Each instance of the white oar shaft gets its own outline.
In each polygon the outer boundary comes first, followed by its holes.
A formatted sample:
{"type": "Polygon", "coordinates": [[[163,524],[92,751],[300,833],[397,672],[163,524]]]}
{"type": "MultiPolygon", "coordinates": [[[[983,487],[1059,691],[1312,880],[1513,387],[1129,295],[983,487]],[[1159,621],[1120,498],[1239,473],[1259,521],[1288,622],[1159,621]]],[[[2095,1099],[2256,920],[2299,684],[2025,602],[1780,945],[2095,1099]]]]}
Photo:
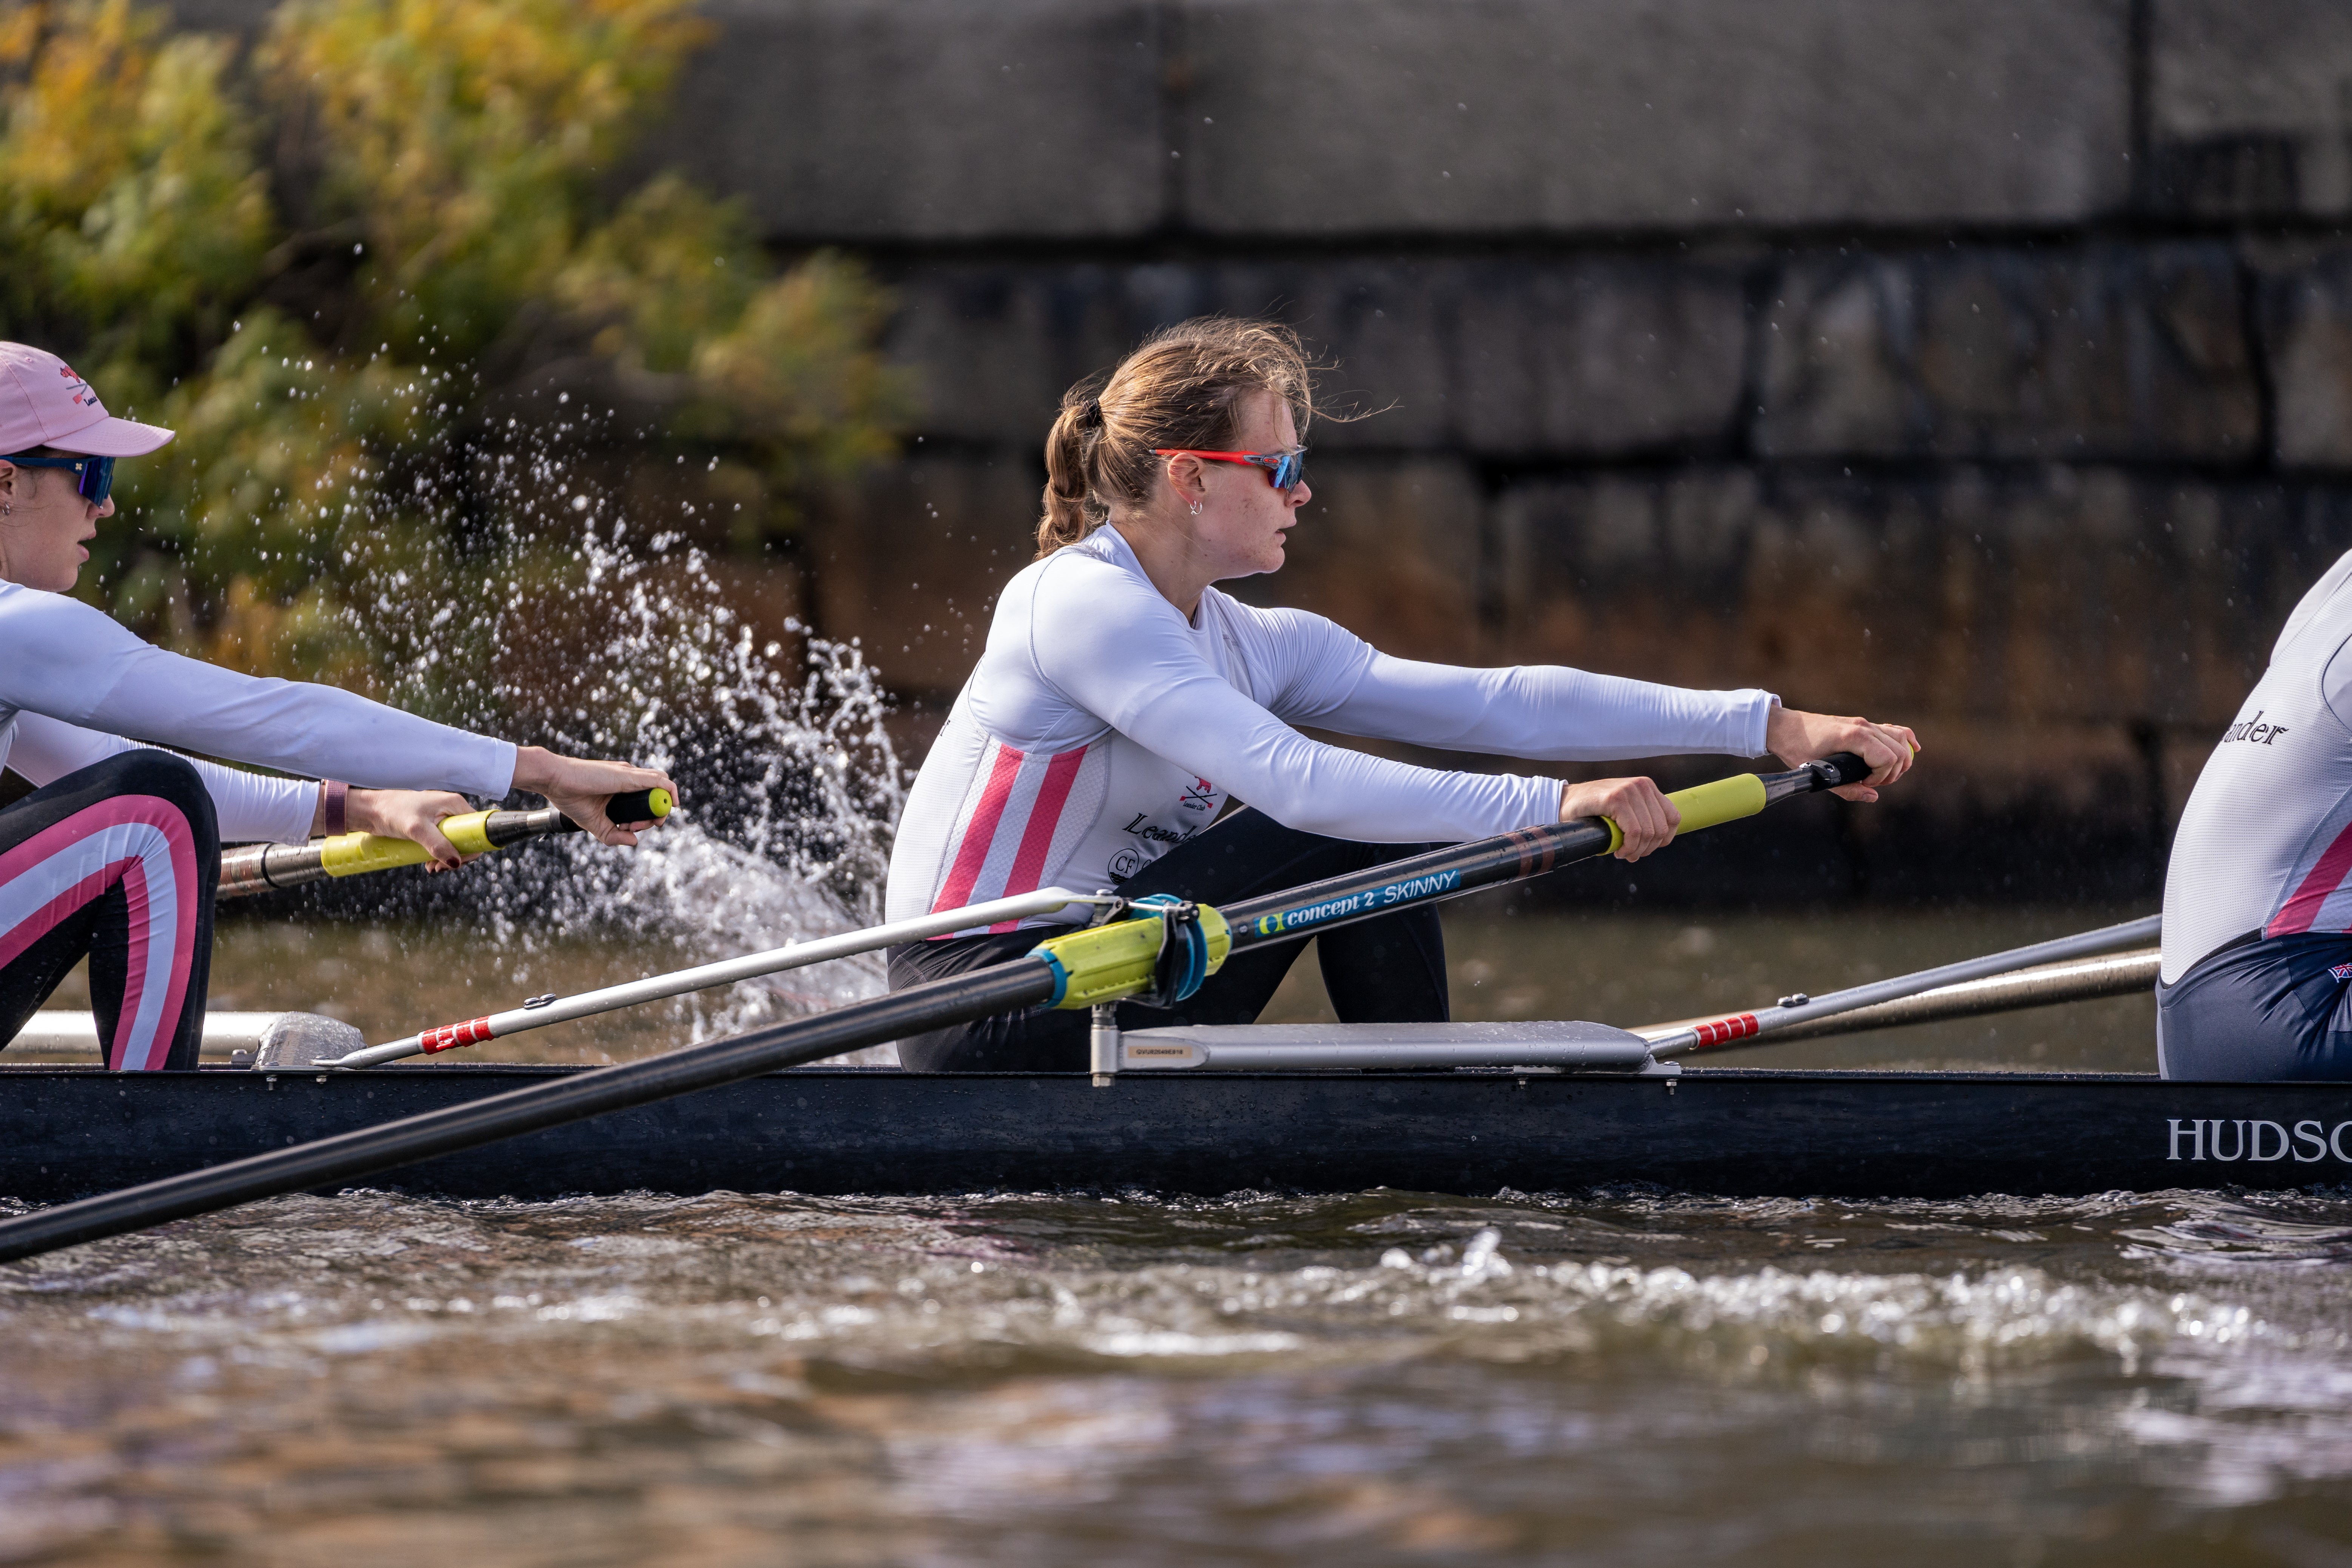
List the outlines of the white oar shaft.
{"type": "Polygon", "coordinates": [[[1663,1059],[1780,1030],[1794,1025],[1916,994],[1923,992],[2039,964],[2109,952],[2148,941],[2160,933],[2161,916],[2150,917],[1846,989],[1792,1005],[1780,1005],[1726,1016],[1680,1029],[1651,1041],[1651,1056],[1663,1059]]]}
{"type": "Polygon", "coordinates": [[[1059,912],[1072,906],[1104,902],[1104,895],[1083,895],[1055,888],[865,929],[650,977],[427,1030],[317,1065],[349,1068],[365,1067],[474,1044],[593,1015],[997,922],[1059,912]]]}

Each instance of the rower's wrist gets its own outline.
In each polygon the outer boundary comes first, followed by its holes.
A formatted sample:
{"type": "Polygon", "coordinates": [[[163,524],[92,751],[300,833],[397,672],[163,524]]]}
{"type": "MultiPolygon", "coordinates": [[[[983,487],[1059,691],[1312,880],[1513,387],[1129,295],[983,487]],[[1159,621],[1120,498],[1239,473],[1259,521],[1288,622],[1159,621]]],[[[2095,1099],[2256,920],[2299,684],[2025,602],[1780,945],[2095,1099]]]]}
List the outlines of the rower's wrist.
{"type": "Polygon", "coordinates": [[[384,835],[393,832],[379,807],[383,791],[353,788],[349,790],[343,805],[343,831],[374,835],[384,835]]]}
{"type": "Polygon", "coordinates": [[[514,788],[543,795],[548,795],[554,779],[555,754],[536,745],[517,747],[512,783],[514,788]]]}

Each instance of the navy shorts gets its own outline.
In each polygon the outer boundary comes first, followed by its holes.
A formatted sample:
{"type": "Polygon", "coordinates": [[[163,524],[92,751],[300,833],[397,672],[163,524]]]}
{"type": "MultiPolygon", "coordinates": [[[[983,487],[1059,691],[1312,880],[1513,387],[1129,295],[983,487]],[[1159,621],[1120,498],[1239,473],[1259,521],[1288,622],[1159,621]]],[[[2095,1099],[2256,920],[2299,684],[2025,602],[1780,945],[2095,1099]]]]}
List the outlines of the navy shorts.
{"type": "Polygon", "coordinates": [[[2192,967],[2177,984],[2158,986],[2159,1068],[2164,1079],[2205,1081],[2352,1081],[2352,935],[2307,933],[2259,940],[2222,949],[2192,967]]]}

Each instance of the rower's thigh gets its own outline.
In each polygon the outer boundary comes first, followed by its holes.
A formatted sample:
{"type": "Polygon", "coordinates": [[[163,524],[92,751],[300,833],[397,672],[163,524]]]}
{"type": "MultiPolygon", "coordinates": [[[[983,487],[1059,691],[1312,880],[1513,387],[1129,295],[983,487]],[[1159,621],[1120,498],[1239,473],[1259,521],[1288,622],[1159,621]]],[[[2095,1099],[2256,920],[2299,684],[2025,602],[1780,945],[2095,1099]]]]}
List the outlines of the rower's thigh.
{"type": "Polygon", "coordinates": [[[190,763],[167,752],[140,747],[60,778],[0,812],[0,1024],[12,1035],[83,954],[89,956],[93,1005],[114,1067],[194,1067],[208,974],[212,906],[218,873],[217,829],[210,795],[190,763]]]}
{"type": "Polygon", "coordinates": [[[61,916],[36,934],[16,931],[0,931],[0,942],[5,942],[8,955],[0,965],[0,1041],[13,1041],[37,1010],[48,1000],[68,974],[89,953],[94,928],[107,901],[100,898],[61,916]]]}
{"type": "Polygon", "coordinates": [[[2209,1081],[2352,1081],[2352,939],[2336,934],[2273,938],[2208,958],[2173,985],[2158,987],[2159,1065],[2166,1079],[2209,1081]]]}
{"type": "Polygon", "coordinates": [[[1229,815],[1204,832],[1159,858],[1119,886],[1118,892],[1130,899],[1165,893],[1221,906],[1424,853],[1429,844],[1377,844],[1328,837],[1286,826],[1264,813],[1244,808],[1229,815]]]}
{"type": "MultiPolygon", "coordinates": [[[[1383,844],[1338,838],[1288,827],[1263,813],[1244,808],[1157,860],[1119,887],[1129,899],[1164,892],[1219,906],[1358,872],[1428,851],[1424,843],[1383,844]]],[[[1447,1018],[1441,925],[1435,909],[1417,907],[1318,932],[1326,988],[1344,1021],[1418,1022],[1447,1018]]],[[[1184,1005],[1167,1011],[1122,1006],[1122,1027],[1252,1023],[1261,1015],[1309,938],[1259,944],[1232,958],[1184,1005]]]]}
{"type": "MultiPolygon", "coordinates": [[[[917,1071],[1079,1071],[1087,1065],[1090,1020],[1086,1011],[1037,1008],[948,1026],[899,1040],[898,1047],[901,1065],[917,1071]]],[[[888,950],[889,985],[893,992],[1018,960],[1054,933],[1041,929],[904,944],[888,950]]]]}

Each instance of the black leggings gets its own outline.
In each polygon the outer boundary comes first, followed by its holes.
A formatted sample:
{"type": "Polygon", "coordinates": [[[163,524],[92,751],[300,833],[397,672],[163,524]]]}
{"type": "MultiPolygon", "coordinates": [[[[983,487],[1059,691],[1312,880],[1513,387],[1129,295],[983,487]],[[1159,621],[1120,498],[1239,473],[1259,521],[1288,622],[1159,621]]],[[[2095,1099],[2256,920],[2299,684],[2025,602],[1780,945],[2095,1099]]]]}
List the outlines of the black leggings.
{"type": "MultiPolygon", "coordinates": [[[[1118,889],[1129,899],[1164,892],[1214,905],[1223,905],[1424,853],[1429,844],[1367,844],[1286,828],[1261,812],[1244,809],[1158,858],[1118,889]]],[[[1318,933],[1318,963],[1332,1005],[1343,1022],[1441,1022],[1450,1015],[1441,922],[1433,907],[1421,906],[1318,933]]],[[[1088,1068],[1090,1016],[1085,1009],[1040,1009],[933,1031],[899,1043],[901,1064],[924,1071],[1083,1071],[1088,1068]]],[[[1227,962],[1193,996],[1171,1011],[1122,1002],[1118,1019],[1123,1030],[1172,1026],[1254,1023],[1310,936],[1259,946],[1227,962]]],[[[1017,958],[1055,932],[1033,930],[906,944],[889,951],[889,978],[894,991],[1017,958]]]]}
{"type": "Polygon", "coordinates": [[[207,988],[219,847],[213,802],[194,768],[178,756],[142,747],[71,773],[0,811],[0,1040],[12,1039],[79,960],[89,957],[92,1005],[107,1065],[117,1069],[194,1068],[197,1064],[207,988]]]}

